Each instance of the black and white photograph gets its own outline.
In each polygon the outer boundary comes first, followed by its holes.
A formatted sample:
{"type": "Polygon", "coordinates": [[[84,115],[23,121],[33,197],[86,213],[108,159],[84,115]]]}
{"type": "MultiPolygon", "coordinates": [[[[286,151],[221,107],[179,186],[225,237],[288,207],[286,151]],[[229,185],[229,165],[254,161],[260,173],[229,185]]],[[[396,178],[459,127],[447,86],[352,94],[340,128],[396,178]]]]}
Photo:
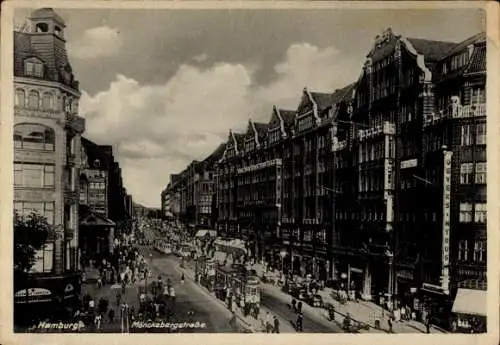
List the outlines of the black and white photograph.
{"type": "Polygon", "coordinates": [[[122,5],[74,1],[56,2],[8,2],[10,31],[1,33],[12,45],[2,42],[2,77],[12,76],[2,87],[11,89],[2,103],[2,145],[3,176],[11,192],[1,194],[11,228],[3,236],[9,271],[4,281],[12,308],[9,323],[1,322],[15,334],[40,333],[301,333],[441,335],[499,332],[490,328],[491,306],[498,305],[498,277],[490,275],[491,266],[498,274],[498,238],[488,231],[488,160],[499,152],[488,150],[491,103],[488,68],[492,39],[488,31],[486,3],[391,6],[380,3],[353,6],[307,2],[296,8],[249,2],[168,6],[124,1],[122,5]]]}

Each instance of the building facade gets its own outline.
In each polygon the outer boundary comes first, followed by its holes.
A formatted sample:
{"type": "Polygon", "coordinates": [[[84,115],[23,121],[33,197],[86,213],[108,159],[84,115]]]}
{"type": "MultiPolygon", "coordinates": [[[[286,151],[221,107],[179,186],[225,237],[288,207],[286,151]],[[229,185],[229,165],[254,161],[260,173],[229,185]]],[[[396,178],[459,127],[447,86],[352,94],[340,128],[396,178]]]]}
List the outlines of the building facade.
{"type": "Polygon", "coordinates": [[[215,151],[202,161],[193,161],[185,170],[178,174],[171,174],[169,183],[165,189],[161,192],[162,207],[161,211],[163,216],[170,215],[174,216],[188,225],[210,228],[215,228],[215,220],[213,216],[213,212],[218,212],[214,205],[216,170],[217,163],[224,152],[224,145],[220,145],[215,151]]]}
{"type": "Polygon", "coordinates": [[[20,215],[27,215],[33,212],[38,213],[46,217],[53,230],[46,245],[37,256],[37,260],[31,271],[30,284],[50,292],[52,298],[68,298],[75,295],[79,285],[75,275],[79,267],[78,237],[79,239],[78,208],[81,135],[85,128],[85,120],[78,116],[80,94],[78,81],[74,77],[65,47],[64,20],[51,9],[40,9],[32,12],[28,24],[22,32],[14,32],[14,87],[15,93],[14,114],[14,208],[20,215]]]}
{"type": "Polygon", "coordinates": [[[85,261],[92,259],[100,261],[104,257],[112,254],[116,223],[108,218],[110,205],[109,200],[110,178],[109,180],[111,164],[114,160],[111,147],[99,145],[85,138],[82,138],[81,161],[82,168],[80,175],[80,212],[79,216],[80,228],[80,237],[79,246],[85,261]]]}
{"type": "Polygon", "coordinates": [[[250,121],[246,133],[229,133],[224,154],[218,165],[216,197],[218,212],[218,231],[226,236],[245,239],[252,254],[278,267],[281,259],[285,270],[340,282],[360,297],[367,300],[383,298],[412,304],[417,296],[432,308],[434,300],[452,300],[457,288],[486,289],[486,128],[485,63],[486,45],[484,34],[479,34],[458,43],[434,41],[402,37],[388,29],[376,38],[357,82],[330,93],[309,92],[306,88],[296,111],[284,111],[275,106],[269,124],[260,124],[250,121]]]}

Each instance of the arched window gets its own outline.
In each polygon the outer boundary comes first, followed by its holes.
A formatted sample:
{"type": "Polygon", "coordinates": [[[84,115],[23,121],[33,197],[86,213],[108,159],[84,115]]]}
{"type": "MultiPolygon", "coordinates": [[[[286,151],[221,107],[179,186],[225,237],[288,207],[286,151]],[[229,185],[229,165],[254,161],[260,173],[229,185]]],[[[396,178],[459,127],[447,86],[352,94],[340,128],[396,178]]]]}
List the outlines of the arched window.
{"type": "Polygon", "coordinates": [[[28,104],[29,108],[36,109],[38,109],[39,105],[39,93],[35,91],[30,91],[29,95],[28,104]]]}
{"type": "Polygon", "coordinates": [[[26,99],[25,92],[25,91],[21,89],[16,89],[15,94],[15,106],[24,107],[25,107],[26,103],[24,102],[26,102],[25,97],[26,99]]]}
{"type": "Polygon", "coordinates": [[[14,127],[14,140],[15,148],[29,149],[36,150],[42,150],[53,151],[55,147],[55,133],[53,129],[43,125],[39,124],[19,124],[14,127]]]}
{"type": "Polygon", "coordinates": [[[54,110],[54,96],[52,93],[48,92],[46,93],[44,93],[42,97],[42,109],[45,110],[54,110]]]}

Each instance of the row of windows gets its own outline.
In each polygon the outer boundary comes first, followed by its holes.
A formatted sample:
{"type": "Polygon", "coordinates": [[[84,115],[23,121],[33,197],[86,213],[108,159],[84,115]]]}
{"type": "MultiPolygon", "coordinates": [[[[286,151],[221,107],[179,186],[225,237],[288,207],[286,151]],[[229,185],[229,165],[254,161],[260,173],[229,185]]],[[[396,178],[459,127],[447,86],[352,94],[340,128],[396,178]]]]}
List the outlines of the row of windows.
{"type": "Polygon", "coordinates": [[[460,203],[460,208],[459,221],[462,223],[469,223],[473,222],[473,213],[474,215],[474,223],[486,224],[487,220],[487,203],[477,203],[473,205],[472,203],[460,203]]]}
{"type": "Polygon", "coordinates": [[[211,208],[206,206],[201,207],[199,208],[199,212],[202,213],[208,214],[211,213],[211,208]]]}
{"type": "MultiPolygon", "coordinates": [[[[360,163],[381,159],[385,157],[385,141],[373,143],[364,142],[366,143],[360,143],[359,146],[358,158],[360,163]]],[[[388,153],[390,158],[394,150],[393,148],[394,144],[392,138],[390,138],[389,147],[389,151],[388,153]]]]}
{"type": "Polygon", "coordinates": [[[18,201],[14,201],[14,210],[20,215],[26,217],[33,213],[35,213],[46,218],[49,225],[54,225],[54,202],[38,202],[18,201]]]}
{"type": "Polygon", "coordinates": [[[54,187],[55,183],[55,165],[49,165],[26,163],[14,163],[14,186],[19,187],[42,188],[50,188],[54,187]]]}
{"type": "Polygon", "coordinates": [[[50,92],[44,92],[41,97],[39,92],[32,90],[26,95],[26,92],[22,89],[16,89],[15,94],[15,106],[26,108],[38,110],[49,111],[60,111],[64,109],[66,112],[77,113],[78,111],[78,100],[72,100],[64,96],[62,99],[58,97],[57,102],[54,93],[50,92]]]}
{"type": "Polygon", "coordinates": [[[487,249],[486,245],[486,241],[482,240],[476,241],[473,242],[474,246],[470,249],[470,243],[466,240],[459,240],[458,256],[458,260],[463,261],[467,261],[471,260],[477,262],[485,262],[487,258],[486,249],[487,249]],[[471,255],[471,250],[472,248],[472,255],[471,255]]]}
{"type": "Polygon", "coordinates": [[[103,182],[91,182],[89,183],[89,187],[90,189],[101,190],[105,190],[106,188],[106,184],[103,182]]]}
{"type": "Polygon", "coordinates": [[[460,184],[470,184],[474,182],[476,184],[486,184],[487,164],[486,162],[479,162],[475,163],[465,163],[461,164],[460,169],[460,184]],[[475,171],[473,170],[475,165],[475,171]]]}
{"type": "Polygon", "coordinates": [[[475,125],[462,125],[461,130],[461,146],[468,146],[473,145],[474,139],[475,136],[475,143],[478,145],[486,145],[486,123],[479,123],[475,125]]]}

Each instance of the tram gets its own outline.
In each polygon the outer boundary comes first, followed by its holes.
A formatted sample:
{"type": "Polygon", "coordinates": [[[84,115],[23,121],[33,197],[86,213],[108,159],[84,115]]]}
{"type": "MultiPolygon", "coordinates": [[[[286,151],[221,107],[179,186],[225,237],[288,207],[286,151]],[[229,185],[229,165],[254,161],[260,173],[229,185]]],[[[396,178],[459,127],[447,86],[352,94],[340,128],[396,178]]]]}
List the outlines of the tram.
{"type": "Polygon", "coordinates": [[[226,301],[229,305],[233,300],[240,306],[244,304],[246,312],[250,313],[252,309],[258,312],[260,305],[260,290],[259,286],[260,282],[257,276],[252,274],[242,265],[237,264],[230,266],[221,266],[216,268],[216,294],[218,298],[226,301]]]}
{"type": "Polygon", "coordinates": [[[215,274],[216,263],[214,260],[201,256],[196,260],[195,275],[196,281],[206,288],[210,291],[214,291],[215,285],[215,280],[216,272],[215,274]]]}

